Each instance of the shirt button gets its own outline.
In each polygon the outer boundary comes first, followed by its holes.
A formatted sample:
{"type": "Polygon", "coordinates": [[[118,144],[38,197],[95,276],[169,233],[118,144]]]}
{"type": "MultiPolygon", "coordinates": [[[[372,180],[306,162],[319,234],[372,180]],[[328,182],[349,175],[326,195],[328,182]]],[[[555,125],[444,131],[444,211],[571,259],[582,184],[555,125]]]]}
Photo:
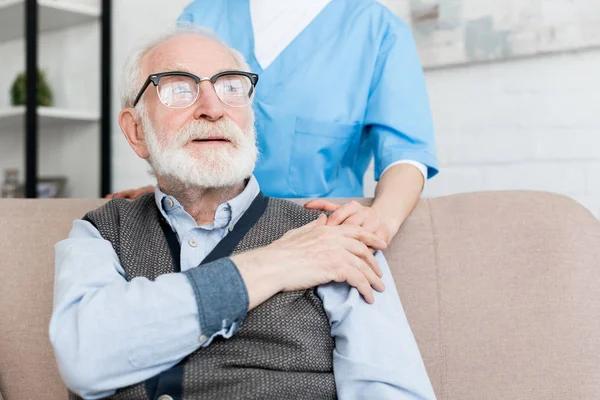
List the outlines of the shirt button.
{"type": "Polygon", "coordinates": [[[232,232],[234,230],[234,226],[232,225],[228,228],[229,232],[232,232]]]}
{"type": "MultiPolygon", "coordinates": [[[[172,208],[174,205],[174,203],[172,199],[170,198],[167,199],[167,204],[169,208],[172,208]]],[[[166,399],[161,399],[164,400],[166,399]]]]}
{"type": "Polygon", "coordinates": [[[202,343],[204,343],[207,339],[206,335],[202,335],[199,337],[199,341],[202,343]]]}
{"type": "Polygon", "coordinates": [[[162,395],[157,399],[160,400],[173,400],[173,398],[171,396],[167,395],[162,395]]]}
{"type": "Polygon", "coordinates": [[[194,249],[197,245],[197,243],[194,239],[190,239],[188,242],[189,246],[193,247],[194,249]]]}

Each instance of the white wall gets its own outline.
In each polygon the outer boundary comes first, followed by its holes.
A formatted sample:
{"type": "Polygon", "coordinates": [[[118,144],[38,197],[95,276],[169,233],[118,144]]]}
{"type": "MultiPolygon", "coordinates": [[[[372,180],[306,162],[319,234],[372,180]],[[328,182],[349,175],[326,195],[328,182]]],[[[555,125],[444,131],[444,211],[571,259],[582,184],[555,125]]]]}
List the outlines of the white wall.
{"type": "MultiPolygon", "coordinates": [[[[467,191],[521,189],[544,190],[573,196],[600,217],[600,73],[600,50],[534,57],[526,59],[426,71],[436,131],[441,173],[427,184],[425,196],[437,196],[467,191]]],[[[188,0],[173,0],[168,3],[157,0],[130,0],[114,3],[114,62],[115,84],[113,188],[117,190],[152,183],[145,163],[137,158],[126,143],[116,123],[119,101],[118,90],[121,86],[121,70],[127,56],[137,41],[155,28],[172,25],[188,0]]],[[[366,195],[373,194],[372,171],[366,175],[366,195]]]]}
{"type": "Polygon", "coordinates": [[[460,191],[483,190],[526,189],[551,191],[574,197],[600,217],[600,49],[583,53],[536,57],[531,59],[428,72],[427,78],[435,121],[440,162],[443,173],[431,182],[426,193],[432,196],[454,193],[460,191]]]}
{"type": "MultiPolygon", "coordinates": [[[[469,191],[492,190],[541,190],[564,194],[574,198],[590,209],[595,215],[600,216],[600,73],[600,49],[592,51],[533,57],[527,59],[426,71],[426,77],[434,119],[441,174],[428,182],[424,195],[430,197],[469,191]]],[[[371,194],[375,184],[369,178],[368,189],[371,194]]],[[[367,178],[373,176],[369,170],[367,178]]]]}

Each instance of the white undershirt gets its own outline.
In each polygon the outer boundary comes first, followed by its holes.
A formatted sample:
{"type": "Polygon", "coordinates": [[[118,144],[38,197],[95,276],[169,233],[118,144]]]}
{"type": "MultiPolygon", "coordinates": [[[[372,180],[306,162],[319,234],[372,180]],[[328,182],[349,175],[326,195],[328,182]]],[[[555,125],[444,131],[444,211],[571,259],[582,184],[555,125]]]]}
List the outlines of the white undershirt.
{"type": "Polygon", "coordinates": [[[299,1],[279,0],[250,0],[251,19],[254,33],[255,51],[255,57],[263,70],[267,68],[275,59],[312,21],[325,7],[332,0],[303,0],[299,1]]]}
{"type": "MultiPolygon", "coordinates": [[[[332,0],[303,0],[299,1],[279,0],[250,0],[250,8],[251,18],[254,35],[254,53],[256,59],[263,70],[267,68],[279,55],[313,20],[327,5],[332,0]]],[[[419,162],[408,160],[399,160],[389,165],[382,174],[394,165],[401,164],[411,164],[418,168],[427,181],[427,167],[419,162]]]]}

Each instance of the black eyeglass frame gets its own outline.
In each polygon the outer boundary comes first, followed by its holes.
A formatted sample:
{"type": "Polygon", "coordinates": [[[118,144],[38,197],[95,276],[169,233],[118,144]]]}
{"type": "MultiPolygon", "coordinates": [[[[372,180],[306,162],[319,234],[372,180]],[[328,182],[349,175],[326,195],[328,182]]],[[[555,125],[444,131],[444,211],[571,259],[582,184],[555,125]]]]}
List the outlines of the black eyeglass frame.
{"type": "MultiPolygon", "coordinates": [[[[219,78],[224,76],[239,75],[245,76],[250,79],[252,86],[248,95],[251,98],[259,78],[258,74],[242,71],[226,71],[218,73],[211,77],[199,77],[191,73],[179,71],[172,71],[149,75],[139,92],[133,104],[133,108],[137,105],[146,90],[151,82],[157,88],[161,78],[167,76],[185,76],[194,79],[198,86],[203,81],[210,81],[214,85],[219,78]]],[[[218,95],[221,102],[225,104],[218,95]]]]}

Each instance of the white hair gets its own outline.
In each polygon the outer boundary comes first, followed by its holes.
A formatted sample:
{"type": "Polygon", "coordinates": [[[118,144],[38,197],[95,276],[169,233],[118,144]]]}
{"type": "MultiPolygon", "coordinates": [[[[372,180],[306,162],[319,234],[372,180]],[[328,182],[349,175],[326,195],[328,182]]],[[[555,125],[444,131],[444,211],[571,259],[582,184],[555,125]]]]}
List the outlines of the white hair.
{"type": "MultiPolygon", "coordinates": [[[[226,45],[214,32],[209,29],[179,22],[178,26],[158,35],[141,46],[128,58],[124,70],[123,88],[121,98],[122,108],[132,107],[136,97],[143,84],[145,78],[141,76],[142,70],[141,64],[143,59],[149,52],[162,43],[172,38],[187,35],[195,35],[210,39],[222,45],[232,56],[240,70],[250,73],[250,68],[240,52],[226,45]]],[[[138,104],[142,105],[143,101],[138,104]]]]}

